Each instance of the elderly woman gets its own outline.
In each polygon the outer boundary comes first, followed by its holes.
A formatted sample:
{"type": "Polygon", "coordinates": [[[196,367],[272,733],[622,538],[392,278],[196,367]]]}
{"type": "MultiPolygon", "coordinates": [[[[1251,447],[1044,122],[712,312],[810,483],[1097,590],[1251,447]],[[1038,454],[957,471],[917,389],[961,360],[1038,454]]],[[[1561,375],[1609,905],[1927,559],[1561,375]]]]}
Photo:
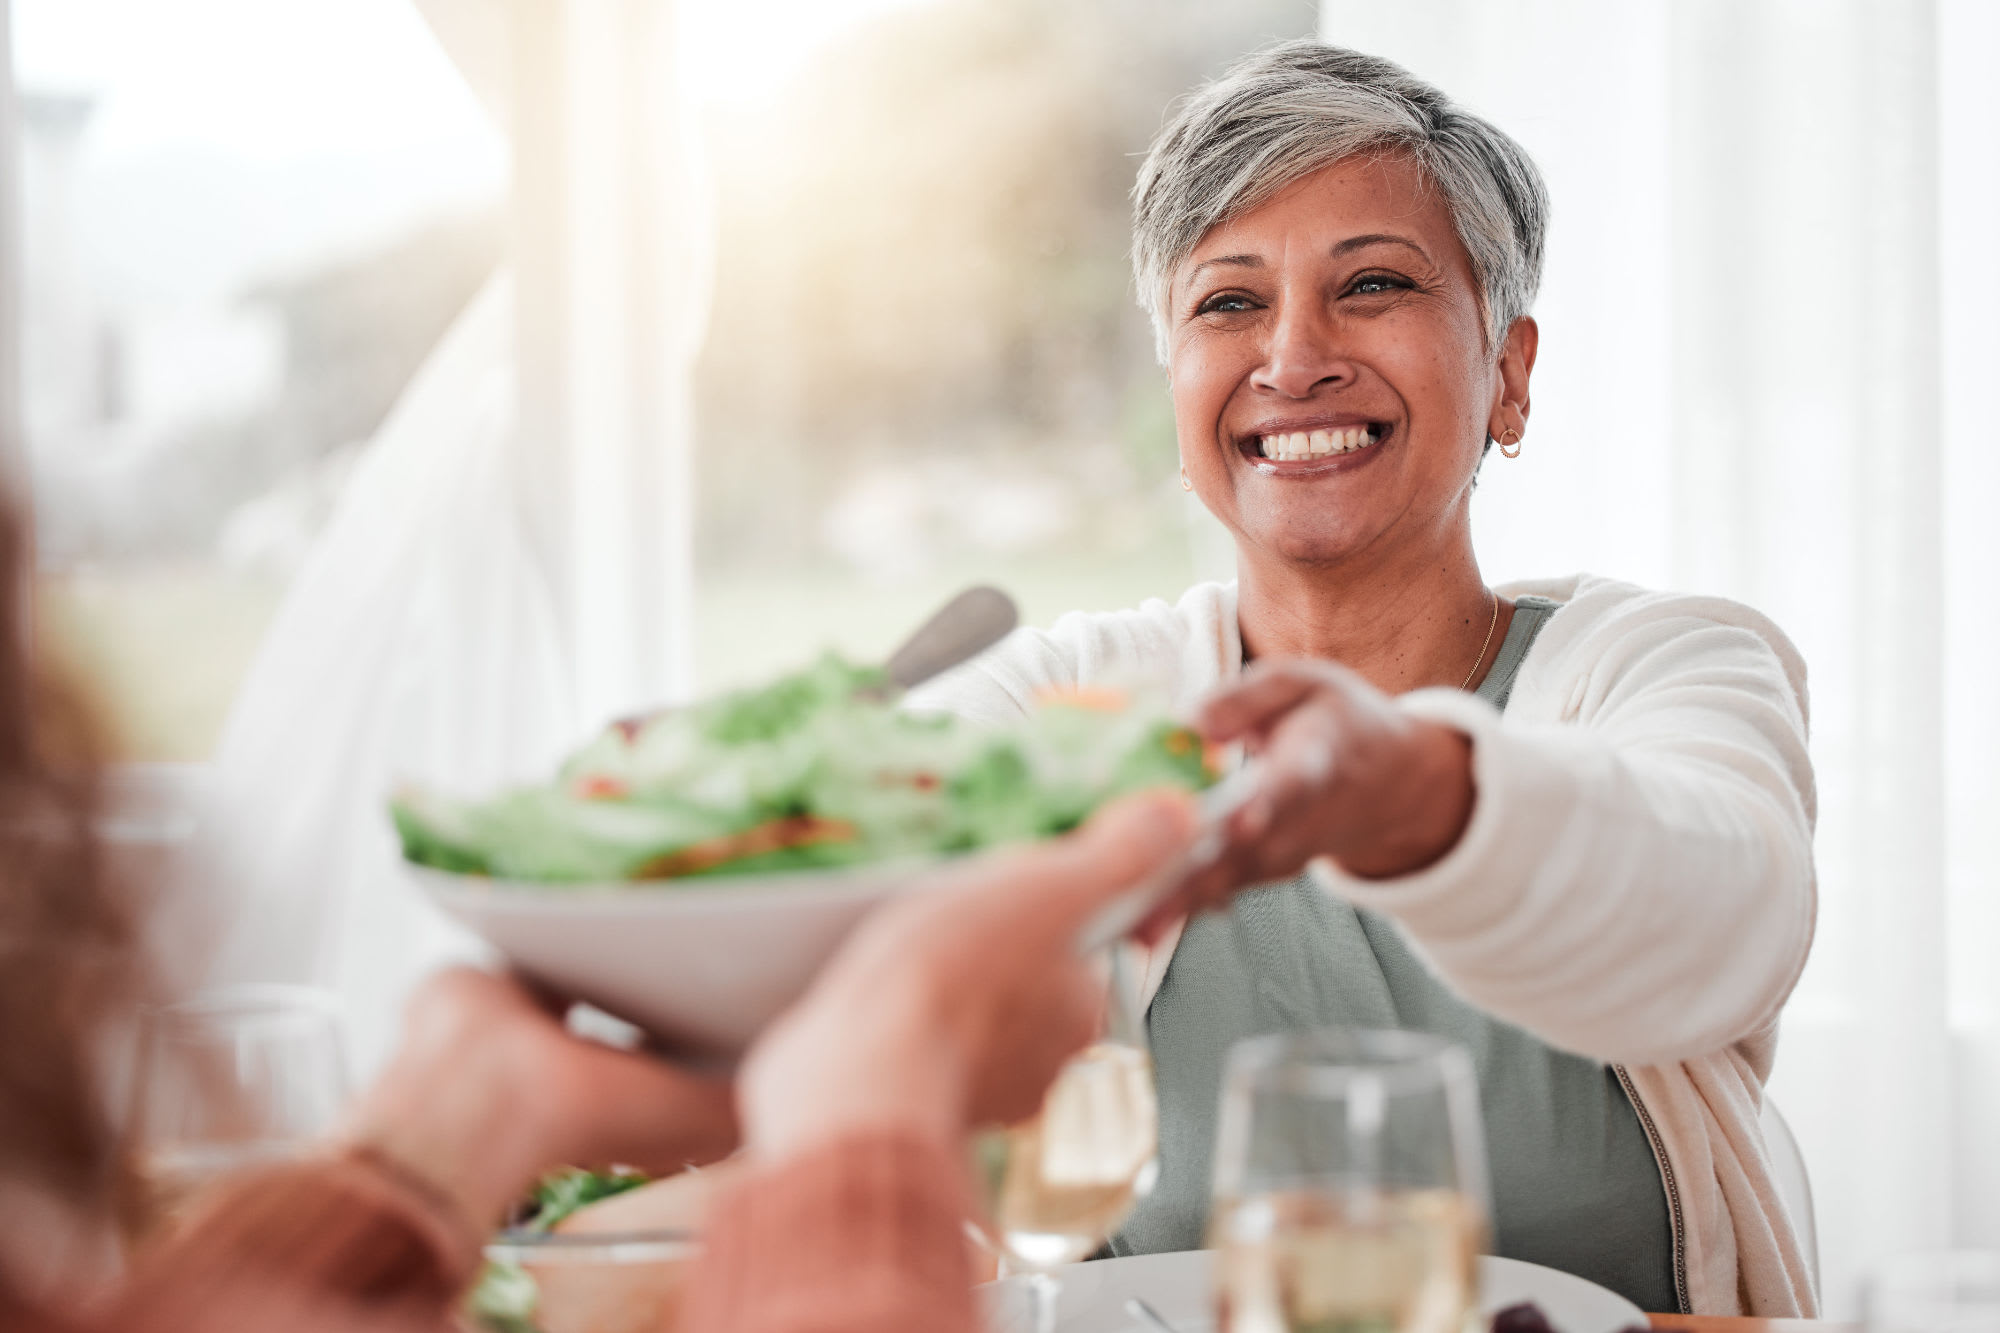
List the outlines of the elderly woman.
{"type": "Polygon", "coordinates": [[[1810,947],[1815,895],[1803,663],[1780,631],[1756,611],[1716,598],[1660,593],[1588,575],[1489,588],[1473,548],[1470,513],[1476,477],[1493,444],[1511,459],[1528,433],[1547,200],[1537,169],[1514,140],[1390,62],[1308,41],[1256,53],[1180,107],[1155,143],[1135,186],[1134,269],[1171,383],[1183,482],[1234,535],[1238,578],[1122,613],[1065,616],[1048,632],[1025,631],[928,692],[925,705],[998,720],[1047,690],[1161,677],[1216,742],[1246,741],[1263,768],[1259,797],[1235,819],[1229,855],[1203,888],[1210,898],[1246,885],[1225,910],[1168,926],[1149,960],[1150,1020],[1162,1102],[1161,1184],[1114,1246],[1122,1254],[1202,1245],[1221,1063],[1231,1043],[1257,1033],[1331,1025],[1423,1029],[1469,1046],[1478,1067],[1492,1170],[1495,1251],[1598,1280],[1652,1311],[1810,1313],[1814,1300],[1800,1246],[1774,1191],[1757,1119],[1779,1013],[1810,947]]]}

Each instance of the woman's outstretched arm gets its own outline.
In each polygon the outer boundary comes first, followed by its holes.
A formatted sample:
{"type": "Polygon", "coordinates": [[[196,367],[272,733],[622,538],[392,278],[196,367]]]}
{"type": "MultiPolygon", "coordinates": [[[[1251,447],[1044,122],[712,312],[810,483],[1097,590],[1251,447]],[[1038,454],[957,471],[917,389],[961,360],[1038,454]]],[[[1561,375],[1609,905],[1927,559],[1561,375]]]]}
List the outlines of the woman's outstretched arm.
{"type": "Polygon", "coordinates": [[[1813,780],[1806,745],[1803,669],[1783,635],[1752,611],[1717,599],[1625,594],[1611,609],[1567,608],[1537,644],[1537,681],[1522,680],[1506,718],[1459,691],[1427,690],[1392,701],[1334,663],[1264,662],[1210,702],[1205,720],[1212,738],[1250,741],[1266,765],[1270,798],[1241,812],[1229,860],[1197,890],[1205,899],[1311,867],[1331,892],[1398,920],[1441,977],[1472,1002],[1558,1046],[1606,1061],[1654,1065],[1717,1052],[1760,1031],[1775,1017],[1805,961],[1814,921],[1813,780]]]}

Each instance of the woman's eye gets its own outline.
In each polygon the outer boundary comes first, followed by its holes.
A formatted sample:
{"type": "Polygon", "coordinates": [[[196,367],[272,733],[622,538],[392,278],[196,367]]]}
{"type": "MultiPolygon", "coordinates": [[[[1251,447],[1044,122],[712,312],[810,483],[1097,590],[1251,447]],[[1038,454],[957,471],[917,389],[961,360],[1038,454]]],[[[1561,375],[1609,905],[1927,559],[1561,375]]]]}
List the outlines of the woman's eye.
{"type": "Polygon", "coordinates": [[[1198,314],[1243,312],[1255,308],[1251,298],[1238,293],[1219,293],[1204,300],[1197,309],[1198,314]]]}
{"type": "Polygon", "coordinates": [[[1349,289],[1350,294],[1375,294],[1405,288],[1410,285],[1406,280],[1387,274],[1364,274],[1354,280],[1349,289]]]}

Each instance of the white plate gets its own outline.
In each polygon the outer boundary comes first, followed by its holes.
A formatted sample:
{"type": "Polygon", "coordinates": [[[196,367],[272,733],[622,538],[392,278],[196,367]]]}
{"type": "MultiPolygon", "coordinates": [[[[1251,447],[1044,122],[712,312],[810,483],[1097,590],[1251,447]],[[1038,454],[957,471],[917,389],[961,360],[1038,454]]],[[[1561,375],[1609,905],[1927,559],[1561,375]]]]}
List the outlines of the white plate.
{"type": "Polygon", "coordinates": [[[410,866],[427,895],[442,909],[496,947],[515,967],[566,995],[581,999],[698,1056],[727,1057],[740,1053],[767,1023],[800,995],[855,924],[877,903],[912,886],[937,863],[903,863],[832,871],[702,879],[677,883],[555,886],[504,882],[410,866]]]}
{"type": "MultiPolygon", "coordinates": [[[[1134,1295],[1144,1298],[1181,1333],[1214,1333],[1210,1295],[1211,1253],[1194,1251],[1119,1258],[1067,1266],[1059,1272],[1062,1284],[1056,1327],[1059,1333],[1154,1333],[1149,1327],[1125,1311],[1125,1301],[1134,1295]]],[[[1645,1314],[1625,1298],[1586,1280],[1553,1269],[1510,1259],[1482,1256],[1478,1260],[1482,1310],[1488,1314],[1527,1300],[1538,1305],[1558,1333],[1609,1333],[1646,1324],[1645,1314]]],[[[1031,1328],[1031,1291],[1019,1277],[986,1284],[981,1290],[993,1333],[1024,1333],[1031,1328]]]]}

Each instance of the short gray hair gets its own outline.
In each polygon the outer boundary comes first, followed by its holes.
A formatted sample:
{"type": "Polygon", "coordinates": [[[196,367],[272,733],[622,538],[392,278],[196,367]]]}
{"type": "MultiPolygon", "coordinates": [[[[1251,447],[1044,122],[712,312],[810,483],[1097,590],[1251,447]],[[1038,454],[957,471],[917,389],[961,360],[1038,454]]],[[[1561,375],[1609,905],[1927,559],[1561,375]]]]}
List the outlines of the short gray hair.
{"type": "Polygon", "coordinates": [[[1480,290],[1489,348],[1497,347],[1514,321],[1528,313],[1539,286],[1549,205],[1543,178],[1523,147],[1491,123],[1456,106],[1438,90],[1390,61],[1309,40],[1292,40],[1255,52],[1181,102],[1156,139],[1135,183],[1133,261],[1139,300],[1153,320],[1160,360],[1167,361],[1166,299],[1173,273],[1214,226],[1251,209],[1315,170],[1360,153],[1407,154],[1439,190],[1467,252],[1480,290]]]}

